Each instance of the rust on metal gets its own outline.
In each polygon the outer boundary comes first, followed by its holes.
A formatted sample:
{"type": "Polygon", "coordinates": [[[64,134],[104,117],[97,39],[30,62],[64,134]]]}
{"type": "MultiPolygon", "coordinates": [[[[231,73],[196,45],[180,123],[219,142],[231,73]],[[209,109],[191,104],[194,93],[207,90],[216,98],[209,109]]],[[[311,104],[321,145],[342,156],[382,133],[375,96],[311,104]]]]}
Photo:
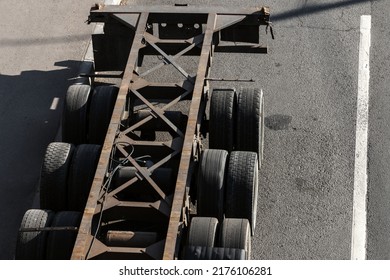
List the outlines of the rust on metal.
{"type": "Polygon", "coordinates": [[[210,55],[213,37],[213,32],[217,18],[217,14],[209,14],[207,22],[207,27],[204,38],[200,57],[198,67],[192,100],[189,113],[184,143],[182,151],[178,175],[172,207],[166,241],[165,243],[163,259],[175,259],[177,253],[176,250],[176,240],[179,233],[178,227],[180,224],[182,210],[185,197],[185,189],[189,182],[188,172],[192,153],[192,144],[197,123],[199,122],[199,116],[201,115],[199,111],[201,100],[203,95],[204,79],[207,75],[207,71],[209,66],[210,55]]]}
{"type": "Polygon", "coordinates": [[[147,22],[148,13],[144,13],[139,16],[138,26],[132,49],[130,53],[129,57],[122,80],[120,88],[111,119],[110,123],[102,150],[95,176],[87,203],[80,226],[80,230],[76,240],[71,259],[85,259],[89,247],[87,235],[91,235],[92,221],[93,215],[97,206],[98,196],[100,192],[110,159],[111,151],[117,131],[121,121],[121,116],[124,108],[129,87],[133,74],[132,68],[133,69],[138,57],[138,52],[142,45],[143,34],[145,31],[145,26],[147,22]]]}
{"type": "Polygon", "coordinates": [[[156,242],[158,238],[157,232],[145,232],[123,231],[116,231],[112,230],[107,232],[106,240],[106,244],[111,247],[146,247],[156,242]]]}
{"type": "Polygon", "coordinates": [[[176,259],[179,255],[181,233],[188,224],[189,191],[196,163],[202,150],[201,127],[205,113],[210,80],[228,81],[239,81],[235,79],[218,79],[209,77],[214,51],[223,51],[262,52],[267,50],[257,41],[259,25],[269,25],[269,10],[265,7],[246,8],[233,11],[227,7],[153,6],[97,6],[90,11],[89,22],[103,22],[109,26],[117,24],[130,30],[126,35],[131,37],[132,46],[120,46],[118,52],[123,48],[128,48],[128,54],[121,54],[127,61],[125,67],[116,72],[108,68],[106,72],[86,74],[90,77],[120,78],[119,91],[81,223],[72,255],[72,259],[97,259],[104,258],[113,259],[117,257],[131,259],[176,259]],[[170,64],[180,75],[183,80],[176,82],[151,82],[147,79],[159,69],[170,64]],[[169,117],[169,110],[183,100],[190,100],[189,112],[183,121],[181,116],[169,117]],[[190,74],[178,61],[184,55],[198,56],[197,72],[190,74]],[[143,56],[150,54],[159,56],[162,60],[147,69],[142,69],[143,56]],[[158,140],[147,130],[156,127],[160,130],[169,134],[169,140],[158,140]],[[159,168],[171,169],[174,176],[169,175],[166,180],[156,180],[159,168]],[[137,111],[138,115],[132,115],[129,108],[133,106],[134,99],[143,107],[137,111]],[[121,168],[131,168],[131,175],[118,179],[121,168]],[[249,32],[241,33],[240,24],[251,27],[249,32]],[[242,45],[231,39],[236,37],[242,40],[242,45]]]}
{"type": "Polygon", "coordinates": [[[267,16],[266,12],[270,13],[269,12],[269,8],[261,6],[262,7],[253,7],[232,9],[231,7],[205,6],[202,7],[198,6],[178,7],[168,6],[150,6],[142,5],[132,6],[128,6],[106,5],[100,9],[91,11],[91,18],[96,22],[104,20],[103,16],[107,16],[107,14],[125,14],[144,13],[146,12],[152,14],[164,14],[165,17],[170,14],[177,15],[177,14],[192,15],[196,15],[200,14],[207,15],[211,14],[228,15],[244,15],[259,14],[267,16]]]}
{"type": "Polygon", "coordinates": [[[25,228],[21,228],[20,227],[19,232],[31,232],[48,231],[78,231],[79,228],[77,227],[68,226],[65,226],[61,227],[43,227],[25,228]]]}

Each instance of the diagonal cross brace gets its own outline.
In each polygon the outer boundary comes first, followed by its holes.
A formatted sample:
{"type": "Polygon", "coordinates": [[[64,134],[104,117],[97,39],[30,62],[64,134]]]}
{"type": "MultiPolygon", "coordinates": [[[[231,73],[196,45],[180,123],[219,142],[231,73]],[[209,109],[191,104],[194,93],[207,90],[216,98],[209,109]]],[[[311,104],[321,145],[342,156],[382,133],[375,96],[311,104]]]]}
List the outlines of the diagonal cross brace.
{"type": "MultiPolygon", "coordinates": [[[[169,103],[165,105],[165,106],[160,109],[163,111],[165,111],[183,99],[192,92],[192,88],[191,88],[173,100],[169,103]]],[[[120,133],[123,135],[125,135],[139,127],[151,120],[154,118],[152,117],[154,116],[150,115],[149,116],[133,125],[127,129],[120,133]]]]}
{"type": "MultiPolygon", "coordinates": [[[[187,47],[175,55],[174,56],[170,56],[171,60],[175,60],[191,50],[203,42],[204,34],[201,34],[188,40],[190,43],[191,39],[193,42],[187,47]]],[[[167,64],[163,62],[144,72],[138,75],[141,77],[144,77],[149,74],[159,69],[165,65],[167,64]]],[[[154,36],[147,33],[148,35],[144,37],[149,37],[154,36]]]]}
{"type": "Polygon", "coordinates": [[[153,42],[150,40],[148,40],[148,36],[144,36],[145,39],[148,43],[150,45],[163,56],[165,61],[170,64],[171,64],[188,80],[193,84],[194,84],[194,77],[190,76],[180,65],[178,65],[173,57],[167,54],[153,42]]]}
{"type": "MultiPolygon", "coordinates": [[[[161,197],[170,205],[171,202],[169,196],[166,196],[153,180],[150,177],[150,173],[151,173],[181,152],[182,142],[178,143],[178,140],[172,142],[173,147],[177,148],[170,154],[152,166],[147,168],[147,172],[141,172],[142,168],[143,167],[139,166],[133,158],[129,157],[129,160],[133,165],[141,174],[152,186],[161,197]],[[152,184],[148,179],[149,177],[152,182],[152,184]],[[135,161],[135,166],[134,164],[135,161]]],[[[139,177],[136,176],[114,190],[108,193],[108,197],[114,196],[139,180],[139,177]]],[[[123,147],[118,146],[118,150],[125,156],[128,157],[128,154],[123,147]]]]}
{"type": "MultiPolygon", "coordinates": [[[[154,181],[151,177],[150,171],[146,168],[140,166],[135,159],[130,156],[127,156],[127,157],[129,161],[138,171],[142,176],[152,187],[165,202],[169,205],[171,204],[171,202],[169,198],[166,195],[154,181]]],[[[121,153],[126,154],[126,151],[120,146],[118,146],[118,150],[122,151],[121,152],[121,153]]]]}
{"type": "Polygon", "coordinates": [[[179,135],[179,136],[184,138],[184,134],[163,114],[164,112],[162,109],[158,108],[157,108],[152,104],[137,91],[138,90],[132,89],[132,92],[145,104],[155,113],[170,127],[173,131],[179,135]]]}

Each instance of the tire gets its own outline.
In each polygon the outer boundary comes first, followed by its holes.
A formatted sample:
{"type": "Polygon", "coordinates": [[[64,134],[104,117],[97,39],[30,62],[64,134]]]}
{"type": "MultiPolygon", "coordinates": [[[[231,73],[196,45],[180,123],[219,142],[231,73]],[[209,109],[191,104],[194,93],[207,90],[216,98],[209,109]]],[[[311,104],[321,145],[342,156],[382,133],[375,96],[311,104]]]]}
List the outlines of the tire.
{"type": "Polygon", "coordinates": [[[67,183],[71,159],[75,148],[72,144],[56,142],[48,144],[41,169],[40,186],[40,205],[42,209],[49,209],[55,211],[61,211],[66,209],[67,205],[67,183]]]}
{"type": "Polygon", "coordinates": [[[222,224],[221,234],[220,238],[220,246],[226,248],[230,248],[241,249],[245,250],[247,259],[250,259],[251,253],[251,228],[248,219],[225,219],[222,224]]]}
{"type": "MultiPolygon", "coordinates": [[[[46,247],[47,235],[48,231],[35,231],[31,232],[19,232],[16,246],[15,259],[20,260],[41,260],[45,259],[46,247]]],[[[22,229],[35,228],[49,227],[55,213],[49,210],[31,209],[26,211],[22,220],[20,228],[22,229]]]]}
{"type": "Polygon", "coordinates": [[[209,138],[209,145],[210,149],[217,149],[226,150],[229,152],[233,151],[234,143],[235,120],[236,102],[237,104],[235,91],[231,90],[220,90],[214,89],[212,93],[210,104],[209,138]]]}
{"type": "Polygon", "coordinates": [[[186,246],[183,251],[183,259],[186,260],[247,260],[247,253],[242,249],[216,247],[189,246],[186,246]]]}
{"type": "MultiPolygon", "coordinates": [[[[53,260],[69,260],[71,256],[74,245],[77,235],[77,231],[49,231],[47,239],[47,244],[46,259],[53,260]]],[[[80,212],[67,211],[63,211],[55,214],[54,218],[52,222],[52,227],[79,227],[82,216],[80,212]]]]}
{"type": "Polygon", "coordinates": [[[221,221],[223,219],[224,205],[225,177],[225,171],[227,163],[228,152],[223,150],[218,150],[206,149],[203,153],[199,165],[197,183],[197,215],[205,217],[214,217],[221,221]]]}
{"type": "Polygon", "coordinates": [[[188,237],[188,246],[214,247],[215,244],[218,221],[216,218],[210,217],[194,217],[191,221],[188,237]]]}
{"type": "Polygon", "coordinates": [[[70,169],[68,184],[68,210],[73,211],[78,211],[82,212],[85,206],[94,177],[96,169],[100,154],[100,145],[83,144],[78,146],[75,151],[71,164],[70,169]]]}
{"type": "Polygon", "coordinates": [[[116,99],[118,91],[118,88],[111,86],[99,86],[94,89],[93,94],[91,99],[89,115],[88,135],[89,143],[102,145],[105,139],[106,134],[108,126],[110,122],[116,99]]]}
{"type": "Polygon", "coordinates": [[[87,143],[87,134],[88,116],[90,93],[91,89],[89,85],[71,85],[68,89],[65,100],[65,105],[64,107],[62,121],[63,119],[62,128],[62,138],[64,142],[72,143],[77,145],[80,144],[87,143]]]}
{"type": "Polygon", "coordinates": [[[263,91],[256,89],[242,89],[238,96],[237,121],[236,137],[237,143],[236,151],[248,151],[257,152],[259,161],[258,163],[260,169],[263,159],[264,133],[264,102],[263,91]]]}
{"type": "Polygon", "coordinates": [[[252,152],[235,151],[230,154],[226,186],[225,213],[225,218],[237,218],[248,219],[252,229],[252,234],[254,234],[256,223],[258,191],[258,162],[256,153],[252,152]]]}

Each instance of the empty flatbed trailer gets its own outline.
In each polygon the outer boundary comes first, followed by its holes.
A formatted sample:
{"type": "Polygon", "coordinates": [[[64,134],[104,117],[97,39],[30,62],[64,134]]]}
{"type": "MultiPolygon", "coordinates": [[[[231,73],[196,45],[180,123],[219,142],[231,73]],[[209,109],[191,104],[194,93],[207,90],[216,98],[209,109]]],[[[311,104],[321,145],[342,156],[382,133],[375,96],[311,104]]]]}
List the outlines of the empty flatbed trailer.
{"type": "Polygon", "coordinates": [[[264,116],[263,92],[258,89],[210,88],[210,82],[214,80],[222,81],[230,79],[210,76],[214,52],[238,53],[266,53],[268,48],[260,43],[267,30],[271,31],[269,9],[265,7],[232,10],[224,7],[201,7],[184,5],[166,6],[111,6],[97,5],[91,9],[88,22],[100,24],[101,30],[92,36],[94,59],[93,68],[87,73],[81,73],[87,82],[70,86],[65,101],[62,122],[62,142],[49,143],[42,166],[40,185],[40,209],[31,209],[26,212],[19,231],[16,252],[16,259],[250,259],[251,237],[255,231],[258,188],[258,174],[263,158],[264,116]],[[180,61],[185,55],[197,59],[196,73],[191,74],[180,61]],[[160,74],[163,67],[171,67],[181,77],[173,82],[160,74]],[[145,67],[144,62],[149,56],[158,58],[158,63],[145,67]],[[177,110],[182,101],[189,106],[184,110],[177,110]],[[208,150],[203,144],[208,136],[208,150]]]}

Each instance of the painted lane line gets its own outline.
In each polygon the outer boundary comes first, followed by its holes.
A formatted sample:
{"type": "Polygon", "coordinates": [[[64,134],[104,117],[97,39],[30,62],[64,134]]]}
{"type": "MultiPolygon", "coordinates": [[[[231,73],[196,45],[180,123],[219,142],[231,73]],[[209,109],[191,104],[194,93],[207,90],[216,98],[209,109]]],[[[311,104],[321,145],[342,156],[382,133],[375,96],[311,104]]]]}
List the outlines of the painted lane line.
{"type": "Polygon", "coordinates": [[[358,83],[357,108],[356,133],[355,159],[354,182],[353,207],[352,235],[351,254],[351,259],[356,260],[362,260],[366,259],[366,231],[367,215],[366,211],[367,183],[368,179],[367,174],[367,160],[368,138],[368,119],[369,97],[369,81],[370,77],[369,66],[369,60],[371,41],[371,15],[362,15],[360,21],[360,33],[359,56],[358,83]]]}
{"type": "Polygon", "coordinates": [[[58,106],[59,100],[58,96],[57,98],[56,96],[54,99],[53,97],[52,105],[51,103],[50,110],[56,110],[58,106]]]}

